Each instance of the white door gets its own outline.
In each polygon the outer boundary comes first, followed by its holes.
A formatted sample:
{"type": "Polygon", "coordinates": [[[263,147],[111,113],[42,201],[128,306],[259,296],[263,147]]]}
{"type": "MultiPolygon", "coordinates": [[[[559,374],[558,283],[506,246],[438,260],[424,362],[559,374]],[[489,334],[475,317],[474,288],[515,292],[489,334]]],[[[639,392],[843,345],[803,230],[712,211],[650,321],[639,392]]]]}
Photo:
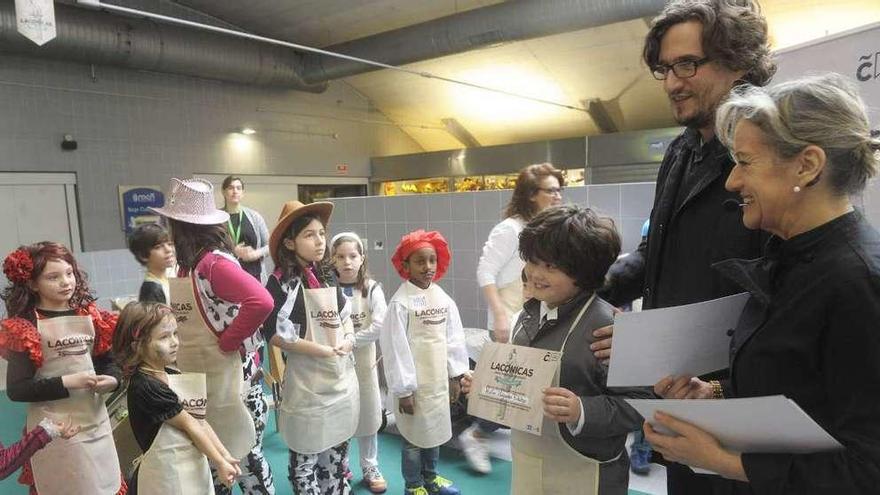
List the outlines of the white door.
{"type": "MultiPolygon", "coordinates": [[[[0,173],[0,211],[5,212],[0,218],[0,257],[4,257],[18,246],[48,240],[63,243],[75,252],[80,251],[80,244],[75,195],[76,174],[52,173],[0,173]]],[[[6,382],[6,360],[0,360],[0,390],[4,390],[6,382]]],[[[0,301],[0,317],[5,317],[5,308],[0,301]]],[[[3,276],[0,280],[0,289],[6,284],[7,280],[3,276]]]]}

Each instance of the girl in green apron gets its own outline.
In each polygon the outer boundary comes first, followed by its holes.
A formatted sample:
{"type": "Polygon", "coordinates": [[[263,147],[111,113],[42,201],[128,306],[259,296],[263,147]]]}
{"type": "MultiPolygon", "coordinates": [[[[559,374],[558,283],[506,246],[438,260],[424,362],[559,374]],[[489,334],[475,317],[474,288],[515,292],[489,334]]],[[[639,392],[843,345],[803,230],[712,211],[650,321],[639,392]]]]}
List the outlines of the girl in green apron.
{"type": "Polygon", "coordinates": [[[177,323],[171,308],[163,304],[134,302],[127,305],[121,314],[112,346],[117,359],[122,366],[128,384],[127,397],[129,419],[135,438],[144,454],[136,461],[137,467],[129,485],[129,495],[212,495],[214,490],[208,459],[217,469],[219,481],[230,487],[240,473],[239,463],[221,443],[211,426],[204,420],[207,404],[205,375],[201,373],[182,373],[172,367],[176,362],[179,345],[177,323]]]}
{"type": "Polygon", "coordinates": [[[351,316],[355,334],[355,347],[354,354],[360,392],[360,416],[356,434],[364,483],[372,493],[384,493],[388,486],[378,467],[378,432],[383,418],[382,405],[379,387],[376,345],[386,310],[386,301],[381,285],[368,277],[364,246],[358,235],[352,232],[344,232],[334,236],[331,242],[331,258],[339,283],[351,306],[351,316]]]}
{"type": "Polygon", "coordinates": [[[121,472],[103,395],[116,390],[121,376],[109,352],[117,316],[97,309],[85,279],[70,251],[65,246],[51,242],[41,242],[21,247],[9,255],[4,262],[4,272],[11,283],[2,293],[9,318],[0,322],[0,355],[9,361],[7,372],[7,394],[12,401],[28,402],[27,429],[35,428],[45,416],[55,421],[71,420],[82,427],[81,433],[72,438],[55,440],[34,455],[18,480],[31,488],[31,492],[46,495],[81,493],[111,495],[127,491],[121,472]]]}
{"type": "Polygon", "coordinates": [[[325,262],[327,251],[325,231],[332,211],[332,203],[320,202],[305,205],[297,201],[290,201],[284,205],[277,224],[270,237],[270,253],[277,267],[266,286],[274,298],[276,306],[262,327],[266,339],[286,353],[287,360],[283,381],[283,399],[278,409],[279,430],[290,451],[289,475],[296,493],[303,495],[320,494],[350,494],[351,490],[346,476],[345,461],[349,443],[358,425],[360,403],[358,382],[352,350],[354,345],[354,331],[347,302],[325,262]]]}

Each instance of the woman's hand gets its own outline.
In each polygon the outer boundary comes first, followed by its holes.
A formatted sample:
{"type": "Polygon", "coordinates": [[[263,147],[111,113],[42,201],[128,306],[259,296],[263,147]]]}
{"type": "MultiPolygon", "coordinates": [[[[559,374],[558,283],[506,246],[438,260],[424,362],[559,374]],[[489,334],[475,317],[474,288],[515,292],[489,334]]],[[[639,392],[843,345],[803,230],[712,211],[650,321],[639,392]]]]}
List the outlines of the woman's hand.
{"type": "Polygon", "coordinates": [[[665,399],[710,399],[714,398],[713,389],[712,385],[697,378],[687,375],[677,377],[671,376],[665,377],[655,384],[654,389],[655,394],[665,399]]]}
{"type": "Polygon", "coordinates": [[[116,378],[108,375],[98,375],[94,377],[96,380],[92,389],[95,393],[102,394],[109,393],[115,390],[118,386],[118,382],[116,378]]]}
{"type": "Polygon", "coordinates": [[[62,382],[64,387],[69,390],[91,389],[93,390],[97,384],[97,377],[92,372],[86,371],[79,372],[62,376],[62,382]]]}
{"type": "Polygon", "coordinates": [[[579,421],[581,413],[581,405],[580,398],[568,389],[557,387],[551,387],[543,390],[543,409],[545,415],[554,422],[575,424],[579,421]]]}
{"type": "Polygon", "coordinates": [[[461,391],[460,389],[461,394],[465,394],[466,395],[470,393],[473,382],[473,375],[471,371],[466,371],[462,376],[460,380],[460,385],[461,391]]]}
{"type": "Polygon", "coordinates": [[[676,434],[678,436],[670,436],[659,433],[646,421],[643,427],[646,439],[656,451],[663,455],[666,460],[677,462],[693,467],[705,469],[715,472],[725,477],[742,481],[747,481],[739,454],[725,450],[714,437],[705,431],[691,424],[658,411],[654,417],[655,421],[676,434]]]}
{"type": "Polygon", "coordinates": [[[414,397],[415,396],[411,395],[406,397],[402,397],[398,399],[399,407],[399,412],[410,415],[414,415],[414,397]]]}
{"type": "Polygon", "coordinates": [[[239,259],[246,262],[251,262],[255,261],[259,258],[258,251],[251,247],[244,244],[245,243],[241,243],[236,246],[233,249],[235,256],[239,259]]]}
{"type": "Polygon", "coordinates": [[[510,339],[510,317],[504,309],[501,309],[497,311],[493,311],[493,329],[490,333],[490,336],[494,342],[504,343],[508,343],[510,339]]]}

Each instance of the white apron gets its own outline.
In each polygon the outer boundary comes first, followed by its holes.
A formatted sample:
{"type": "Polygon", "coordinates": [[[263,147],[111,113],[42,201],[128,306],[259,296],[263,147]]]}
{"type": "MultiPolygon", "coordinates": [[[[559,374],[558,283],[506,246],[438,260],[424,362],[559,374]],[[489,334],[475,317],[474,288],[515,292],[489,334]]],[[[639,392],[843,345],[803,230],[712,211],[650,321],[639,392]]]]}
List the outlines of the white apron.
{"type": "Polygon", "coordinates": [[[444,292],[433,283],[427,290],[421,290],[409,283],[405,283],[408,313],[407,335],[415,366],[418,387],[414,394],[414,414],[410,415],[399,412],[399,399],[395,397],[393,404],[395,416],[398,428],[403,437],[412,444],[421,448],[434,448],[446,442],[452,437],[447,361],[448,300],[444,292]]]}
{"type": "MultiPolygon", "coordinates": [[[[70,396],[65,399],[32,403],[28,404],[27,429],[32,430],[45,417],[55,421],[66,421],[69,417],[74,425],[81,425],[81,433],[69,439],[58,438],[33,455],[31,462],[36,488],[40,495],[63,495],[84,493],[102,495],[116,494],[121,486],[121,472],[110,423],[103,396],[87,390],[70,390],[70,396]]],[[[43,357],[43,365],[36,370],[35,378],[42,379],[85,371],[95,374],[91,357],[95,336],[93,322],[89,316],[66,316],[56,318],[37,320],[43,357]]]]}
{"type": "MultiPolygon", "coordinates": [[[[162,424],[150,448],[141,457],[138,470],[138,494],[143,495],[214,495],[213,480],[207,458],[193,443],[188,434],[166,423],[162,424]]],[[[203,421],[206,415],[207,399],[205,375],[201,373],[187,373],[178,375],[168,375],[169,381],[168,385],[177,395],[184,409],[197,420],[203,421]]]]}
{"type": "MultiPolygon", "coordinates": [[[[522,280],[518,279],[510,283],[497,288],[499,297],[502,303],[509,315],[513,315],[522,310],[524,301],[523,296],[522,280]]],[[[495,341],[495,335],[492,331],[492,340],[495,341]]],[[[508,342],[512,342],[512,337],[509,337],[508,342]]]]}
{"type": "Polygon", "coordinates": [[[177,365],[182,372],[204,373],[206,377],[206,389],[208,402],[206,419],[222,443],[234,458],[243,459],[256,443],[254,423],[243,401],[249,387],[244,382],[241,358],[238,352],[224,353],[219,349],[218,336],[208,323],[195,288],[194,276],[169,279],[172,307],[178,323],[179,343],[177,365]]]}
{"type": "MultiPolygon", "coordinates": [[[[358,380],[360,399],[360,414],[357,428],[354,437],[362,437],[372,435],[378,432],[382,422],[382,406],[377,369],[376,344],[372,342],[354,350],[355,367],[358,380]]],[[[351,318],[355,333],[368,329],[372,323],[371,307],[368,299],[364,297],[360,290],[354,288],[352,296],[349,300],[351,305],[351,318]]],[[[374,280],[366,289],[367,294],[371,294],[371,289],[376,286],[374,280]]]]}
{"type": "MultiPolygon", "coordinates": [[[[511,450],[513,463],[511,489],[511,495],[568,495],[572,494],[593,495],[598,493],[600,462],[582,455],[566,443],[560,432],[560,423],[549,420],[544,416],[541,436],[514,430],[511,431],[511,450]]],[[[584,305],[571,325],[559,351],[563,352],[569,336],[595,298],[593,295],[584,305]]],[[[553,377],[553,387],[559,387],[559,369],[553,377]]]]}
{"type": "MultiPolygon", "coordinates": [[[[297,353],[289,354],[282,387],[284,399],[281,403],[278,421],[281,434],[290,449],[299,454],[317,454],[352,438],[356,430],[359,414],[359,401],[358,384],[353,355],[325,357],[316,357],[297,353]]],[[[351,333],[350,320],[341,321],[337,301],[337,288],[302,289],[307,317],[305,339],[333,347],[342,342],[347,329],[351,333]]]]}

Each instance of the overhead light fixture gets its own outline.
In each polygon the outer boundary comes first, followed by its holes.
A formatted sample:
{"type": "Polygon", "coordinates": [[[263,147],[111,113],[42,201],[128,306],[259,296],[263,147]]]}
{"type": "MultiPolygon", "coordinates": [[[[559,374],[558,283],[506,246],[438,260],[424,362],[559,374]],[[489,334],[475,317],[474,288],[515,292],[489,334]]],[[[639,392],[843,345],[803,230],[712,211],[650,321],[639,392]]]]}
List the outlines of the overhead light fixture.
{"type": "Polygon", "coordinates": [[[256,133],[256,130],[252,128],[248,127],[244,127],[239,130],[240,134],[248,135],[252,135],[256,133]]]}

